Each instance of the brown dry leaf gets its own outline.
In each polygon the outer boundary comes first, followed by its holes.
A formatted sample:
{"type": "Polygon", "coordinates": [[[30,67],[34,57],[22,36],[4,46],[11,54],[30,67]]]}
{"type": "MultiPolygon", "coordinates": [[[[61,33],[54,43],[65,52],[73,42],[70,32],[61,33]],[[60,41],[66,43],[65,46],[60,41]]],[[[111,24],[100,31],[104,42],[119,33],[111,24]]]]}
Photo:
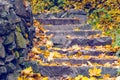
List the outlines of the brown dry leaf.
{"type": "Polygon", "coordinates": [[[103,79],[108,80],[109,80],[110,76],[110,74],[104,74],[103,77],[103,79]]]}

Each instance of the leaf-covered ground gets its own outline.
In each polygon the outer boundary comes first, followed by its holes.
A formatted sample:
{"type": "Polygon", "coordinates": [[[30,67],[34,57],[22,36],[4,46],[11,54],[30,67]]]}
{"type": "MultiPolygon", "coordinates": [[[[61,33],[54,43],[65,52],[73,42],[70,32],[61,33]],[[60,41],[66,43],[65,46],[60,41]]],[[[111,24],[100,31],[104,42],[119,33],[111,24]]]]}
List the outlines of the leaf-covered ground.
{"type": "MultiPolygon", "coordinates": [[[[116,56],[114,56],[116,52],[120,49],[118,46],[113,47],[112,45],[98,46],[93,46],[95,47],[87,46],[83,47],[76,45],[71,46],[73,47],[65,48],[61,48],[53,47],[53,42],[49,39],[54,35],[46,36],[45,33],[46,31],[35,19],[34,24],[34,25],[36,29],[36,38],[34,40],[34,46],[28,56],[28,60],[32,60],[37,62],[41,65],[46,66],[72,66],[76,67],[81,66],[91,66],[94,68],[89,69],[89,77],[85,76],[79,75],[73,78],[71,76],[63,77],[59,77],[55,80],[120,80],[119,71],[118,69],[118,77],[110,77],[110,74],[107,74],[101,75],[101,70],[100,68],[96,68],[96,66],[111,67],[119,68],[120,64],[120,59],[116,56]],[[73,64],[69,62],[62,62],[60,63],[56,61],[55,63],[54,60],[57,59],[62,59],[60,58],[69,59],[79,59],[83,60],[86,59],[88,60],[87,63],[79,64],[73,64]],[[97,54],[98,56],[87,55],[83,55],[83,52],[80,50],[84,50],[82,49],[87,50],[95,50],[102,51],[102,54],[97,54]],[[113,60],[113,59],[115,60],[112,64],[108,62],[104,64],[91,62],[90,63],[89,59],[98,59],[105,60],[103,59],[113,60]],[[65,50],[66,51],[70,53],[76,52],[74,53],[76,54],[64,54],[65,50]],[[113,55],[108,55],[110,54],[106,52],[114,52],[113,55]],[[60,52],[58,51],[62,51],[63,53],[60,52]]],[[[39,73],[34,73],[31,67],[29,67],[20,72],[22,73],[20,75],[18,78],[18,80],[51,80],[53,79],[46,76],[43,76],[39,73]]],[[[98,34],[93,36],[94,35],[87,37],[90,38],[103,36],[104,38],[105,34],[99,35],[98,34]]],[[[72,36],[67,35],[66,37],[68,38],[72,38],[72,36]]],[[[77,30],[79,29],[74,29],[77,30]]]]}

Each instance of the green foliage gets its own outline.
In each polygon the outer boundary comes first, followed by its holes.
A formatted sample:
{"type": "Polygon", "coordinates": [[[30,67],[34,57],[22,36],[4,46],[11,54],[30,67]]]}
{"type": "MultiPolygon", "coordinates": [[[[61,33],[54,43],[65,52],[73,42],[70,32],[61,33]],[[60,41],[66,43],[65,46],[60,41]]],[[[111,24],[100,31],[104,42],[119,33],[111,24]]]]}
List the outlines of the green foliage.
{"type": "Polygon", "coordinates": [[[65,2],[64,0],[31,0],[30,2],[32,6],[33,10],[33,14],[34,12],[35,14],[41,12],[45,12],[46,10],[49,11],[53,11],[57,12],[59,10],[63,9],[64,4],[65,5],[64,1],[65,2]]]}
{"type": "Polygon", "coordinates": [[[120,75],[120,68],[118,68],[117,71],[117,75],[120,75]]]}
{"type": "Polygon", "coordinates": [[[113,45],[117,46],[120,46],[120,35],[116,35],[115,44],[113,45]]]}

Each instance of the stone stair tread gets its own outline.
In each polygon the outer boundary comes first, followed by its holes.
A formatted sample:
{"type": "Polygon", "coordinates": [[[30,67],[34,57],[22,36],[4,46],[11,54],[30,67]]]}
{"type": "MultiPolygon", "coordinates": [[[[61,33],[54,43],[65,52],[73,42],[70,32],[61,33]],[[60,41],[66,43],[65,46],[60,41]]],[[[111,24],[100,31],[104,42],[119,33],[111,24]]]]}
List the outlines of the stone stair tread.
{"type": "Polygon", "coordinates": [[[55,37],[51,38],[52,41],[54,45],[64,45],[60,47],[69,47],[74,45],[87,46],[97,46],[104,45],[102,46],[107,45],[108,45],[112,43],[112,41],[111,37],[106,37],[94,38],[90,39],[84,38],[78,38],[68,39],[64,37],[59,36],[61,37],[55,37]]]}
{"type": "MultiPolygon", "coordinates": [[[[39,73],[40,73],[44,76],[54,77],[63,76],[65,75],[74,77],[80,74],[80,75],[89,76],[89,74],[88,70],[92,68],[95,68],[93,67],[87,66],[77,67],[63,66],[39,66],[39,73]]],[[[101,73],[102,75],[106,74],[110,74],[111,77],[115,77],[117,74],[117,69],[119,68],[109,67],[105,67],[100,66],[96,67],[99,68],[103,71],[101,73]]]]}
{"type": "Polygon", "coordinates": [[[48,25],[49,24],[56,25],[69,24],[82,24],[87,22],[85,20],[81,18],[82,19],[74,18],[51,18],[53,19],[49,18],[46,18],[42,19],[38,18],[35,20],[37,20],[42,24],[48,25]]]}
{"type": "Polygon", "coordinates": [[[91,30],[92,28],[92,26],[88,24],[69,24],[67,25],[44,25],[44,29],[49,30],[74,30],[76,28],[82,30],[91,30]]]}
{"type": "Polygon", "coordinates": [[[103,45],[108,45],[112,43],[112,41],[111,37],[100,37],[100,38],[86,39],[78,39],[80,38],[73,39],[69,46],[76,45],[74,44],[82,45],[86,45],[86,44],[90,46],[96,46],[94,45],[98,46],[103,45]]]}
{"type": "Polygon", "coordinates": [[[84,59],[74,59],[60,58],[59,59],[57,58],[53,60],[53,62],[62,63],[63,62],[67,62],[71,64],[87,64],[88,62],[88,61],[92,63],[103,64],[110,62],[109,63],[111,64],[118,60],[119,59],[101,59],[97,58],[99,59],[96,58],[84,59]]]}
{"type": "Polygon", "coordinates": [[[68,30],[59,31],[61,30],[57,30],[53,31],[50,31],[46,32],[46,35],[52,35],[50,34],[56,35],[60,36],[59,35],[65,36],[67,35],[76,36],[87,36],[99,34],[101,34],[103,33],[99,30],[82,30],[78,31],[68,30]]]}
{"type": "Polygon", "coordinates": [[[78,18],[35,18],[37,19],[50,20],[81,20],[78,18]]]}
{"type": "Polygon", "coordinates": [[[88,49],[90,50],[78,50],[70,51],[66,50],[68,51],[60,50],[54,50],[62,54],[65,54],[69,56],[70,55],[74,55],[80,52],[81,52],[82,55],[88,55],[95,56],[99,56],[100,54],[104,54],[112,56],[114,56],[116,52],[108,51],[103,51],[92,49],[88,49]]]}
{"type": "MultiPolygon", "coordinates": [[[[61,35],[53,35],[49,38],[52,40],[53,39],[59,38],[60,39],[64,39],[69,40],[78,38],[76,39],[85,39],[83,38],[87,39],[91,39],[98,38],[107,37],[109,36],[104,36],[100,37],[95,35],[91,35],[87,36],[89,35],[85,36],[87,35],[83,36],[79,35],[78,36],[74,35],[65,35],[59,34],[61,35]]],[[[99,35],[99,34],[98,33],[98,35],[99,35]]]]}

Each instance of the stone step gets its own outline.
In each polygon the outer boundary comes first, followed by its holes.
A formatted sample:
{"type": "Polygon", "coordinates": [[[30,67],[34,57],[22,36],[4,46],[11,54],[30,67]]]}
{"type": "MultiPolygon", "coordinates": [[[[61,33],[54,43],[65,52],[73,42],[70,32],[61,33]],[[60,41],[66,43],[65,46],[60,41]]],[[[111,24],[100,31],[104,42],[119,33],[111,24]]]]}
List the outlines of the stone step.
{"type": "Polygon", "coordinates": [[[52,61],[55,63],[57,63],[62,64],[63,62],[66,63],[66,62],[72,64],[72,65],[76,65],[80,64],[78,65],[84,64],[88,64],[88,62],[100,64],[104,64],[109,62],[111,64],[118,60],[119,59],[101,59],[97,58],[83,59],[74,59],[60,58],[59,59],[57,58],[52,61]]]}
{"type": "Polygon", "coordinates": [[[37,20],[42,24],[47,25],[51,25],[49,24],[54,25],[59,25],[72,24],[83,24],[87,22],[81,18],[82,19],[69,18],[57,18],[53,19],[47,18],[43,18],[45,19],[35,19],[37,20]]]}
{"type": "Polygon", "coordinates": [[[112,42],[112,41],[111,37],[107,37],[95,38],[90,39],[84,38],[78,38],[68,39],[64,37],[60,36],[56,37],[51,38],[52,41],[55,47],[70,47],[74,45],[85,46],[99,46],[104,45],[102,46],[106,45],[110,45],[112,42]]]}
{"type": "Polygon", "coordinates": [[[49,30],[76,30],[74,29],[83,30],[91,30],[92,28],[92,26],[88,24],[69,24],[67,25],[44,25],[44,29],[49,30]]]}
{"type": "Polygon", "coordinates": [[[100,37],[100,38],[86,39],[85,38],[83,39],[75,38],[77,39],[72,39],[70,44],[67,46],[71,46],[76,44],[78,45],[82,45],[85,46],[83,45],[93,46],[97,46],[104,45],[102,46],[106,45],[110,45],[112,42],[112,38],[110,37],[100,37]]]}
{"type": "Polygon", "coordinates": [[[114,56],[116,52],[114,52],[110,51],[112,52],[108,51],[103,52],[105,51],[101,51],[93,49],[88,49],[90,50],[82,50],[70,51],[66,50],[68,51],[60,50],[53,50],[56,51],[62,54],[66,54],[67,56],[74,55],[80,53],[83,55],[88,55],[95,56],[99,56],[101,54],[109,55],[110,56],[114,56]]]}
{"type": "MultiPolygon", "coordinates": [[[[76,67],[62,66],[39,66],[39,73],[43,75],[44,76],[54,77],[65,76],[69,76],[74,77],[78,75],[82,75],[90,77],[89,76],[89,69],[92,69],[93,67],[86,66],[80,67],[76,67]]],[[[113,77],[117,76],[117,72],[118,68],[108,67],[104,67],[101,66],[97,67],[97,68],[102,70],[101,75],[108,74],[110,74],[111,77],[113,77]]]]}
{"type": "Polygon", "coordinates": [[[99,30],[82,30],[78,31],[68,30],[61,31],[57,30],[58,31],[50,31],[46,32],[46,35],[50,35],[53,34],[55,36],[68,36],[66,35],[75,36],[85,36],[85,37],[87,36],[99,34],[103,33],[99,30]]]}
{"type": "Polygon", "coordinates": [[[56,12],[58,13],[40,13],[40,15],[37,15],[34,17],[39,18],[75,18],[73,17],[81,18],[85,18],[85,21],[87,19],[86,12],[85,12],[82,10],[77,10],[69,9],[71,10],[56,12]]]}

